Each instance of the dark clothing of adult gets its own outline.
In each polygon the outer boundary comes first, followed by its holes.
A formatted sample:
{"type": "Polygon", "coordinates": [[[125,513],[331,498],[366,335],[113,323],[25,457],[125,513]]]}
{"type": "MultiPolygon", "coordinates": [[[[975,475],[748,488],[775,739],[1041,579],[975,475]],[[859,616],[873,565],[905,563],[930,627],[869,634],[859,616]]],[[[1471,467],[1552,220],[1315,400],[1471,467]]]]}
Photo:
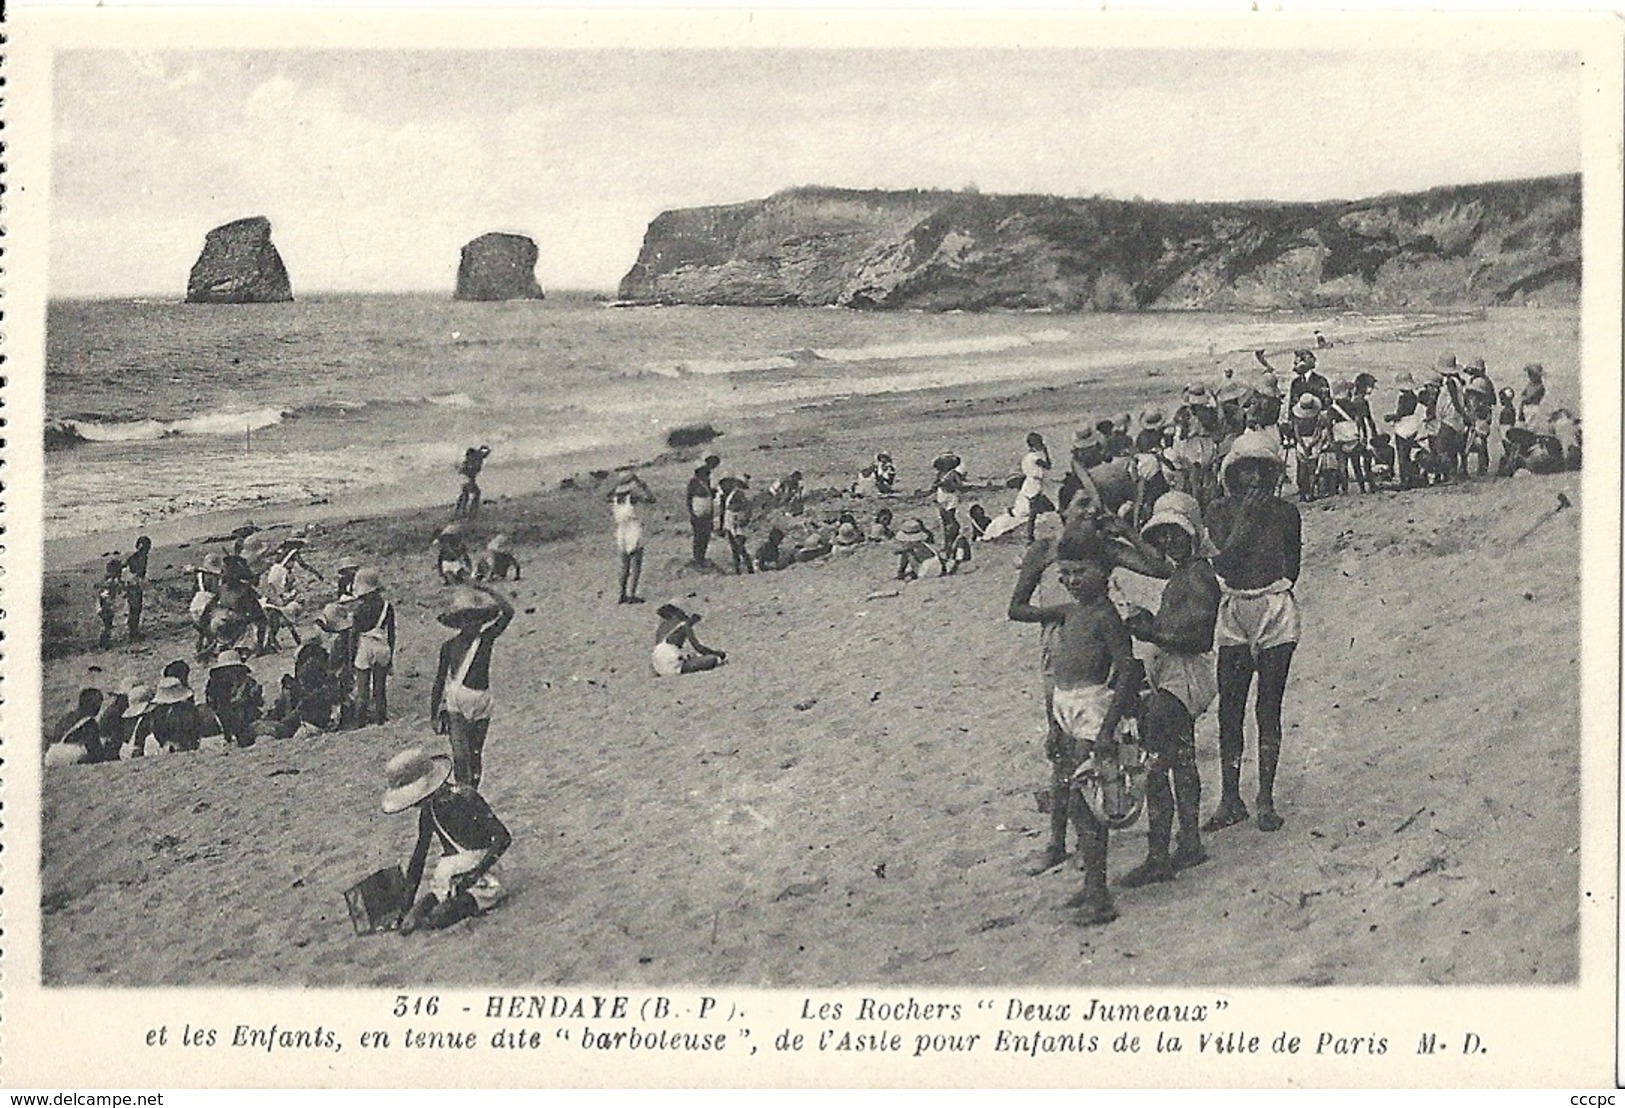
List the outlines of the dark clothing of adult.
{"type": "Polygon", "coordinates": [[[1306,393],[1314,394],[1321,402],[1322,407],[1329,405],[1333,396],[1329,381],[1323,375],[1313,370],[1300,374],[1294,374],[1288,390],[1288,407],[1295,405],[1299,398],[1306,393]]]}

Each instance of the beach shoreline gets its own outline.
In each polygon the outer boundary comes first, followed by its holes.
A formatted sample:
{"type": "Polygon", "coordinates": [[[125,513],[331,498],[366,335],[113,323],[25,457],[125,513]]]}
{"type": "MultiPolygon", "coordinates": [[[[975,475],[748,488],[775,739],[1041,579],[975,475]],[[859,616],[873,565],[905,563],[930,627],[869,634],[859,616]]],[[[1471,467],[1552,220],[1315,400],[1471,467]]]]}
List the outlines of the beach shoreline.
{"type": "MultiPolygon", "coordinates": [[[[486,982],[789,985],[1285,986],[1566,984],[1578,979],[1580,510],[1551,512],[1558,493],[1581,506],[1578,473],[1331,498],[1304,507],[1303,641],[1289,685],[1280,797],[1288,828],[1270,837],[1247,825],[1210,837],[1213,860],[1170,885],[1121,893],[1122,923],[1083,931],[1060,906],[1078,887],[1075,869],[1025,875],[1046,821],[1033,800],[1047,782],[1037,635],[1005,618],[1020,540],[980,543],[962,574],[900,585],[887,544],[780,572],[741,576],[692,570],[682,488],[694,458],[713,450],[757,488],[792,468],[804,471],[819,517],[850,508],[865,522],[879,506],[934,521],[927,462],[941,448],[966,457],[976,500],[1001,511],[1024,433],[1041,429],[1058,452],[1087,418],[1175,402],[1185,371],[1117,383],[998,385],[1007,395],[913,394],[835,402],[657,458],[639,470],[658,498],[645,512],[644,606],[618,605],[606,473],[521,494],[495,481],[475,533],[510,532],[525,577],[501,585],[519,611],[492,664],[497,703],[482,792],[512,829],[508,905],[400,954],[401,939],[354,936],[341,891],[410,847],[411,826],[376,811],[385,762],[403,748],[439,744],[426,709],[449,590],[434,577],[429,543],[451,506],[327,505],[309,555],[326,573],[339,553],[376,565],[400,622],[387,725],[308,738],[45,771],[42,783],[42,979],[63,986],[342,985],[365,987],[486,982]],[[657,602],[671,595],[706,617],[700,633],[730,659],[714,672],[656,680],[649,666],[657,602]],[[834,495],[879,448],[899,460],[903,495],[876,501],[834,495]],[[128,903],[162,943],[128,943],[128,903]],[[322,820],[289,818],[293,796],[322,820]],[[1206,942],[1188,942],[1193,919],[1208,929],[1206,942]]],[[[49,721],[87,684],[104,689],[192,655],[181,563],[198,555],[196,534],[154,550],[146,642],[93,649],[95,562],[54,556],[44,580],[47,647],[39,707],[49,721]]],[[[1578,313],[1473,319],[1394,343],[1348,344],[1324,353],[1337,373],[1430,363],[1446,345],[1510,380],[1519,357],[1548,363],[1555,399],[1578,406],[1578,313]]],[[[1196,730],[1207,809],[1217,795],[1216,724],[1209,712],[1196,730]]],[[[1145,850],[1144,823],[1113,837],[1112,873],[1136,864],[1145,850]]],[[[249,663],[271,691],[294,655],[288,648],[249,663]]]]}
{"type": "MultiPolygon", "coordinates": [[[[457,478],[447,469],[442,491],[426,488],[421,472],[388,482],[348,488],[320,498],[272,500],[175,515],[134,527],[104,528],[43,538],[43,553],[49,563],[84,562],[127,547],[137,532],[149,535],[159,546],[191,544],[249,521],[292,525],[414,512],[455,500],[457,478]]],[[[906,417],[931,410],[946,398],[1016,403],[1045,392],[1091,385],[1099,375],[1081,370],[1077,378],[1037,371],[1025,376],[998,376],[991,380],[835,396],[795,404],[789,411],[748,413],[714,421],[722,433],[715,449],[726,450],[731,442],[750,442],[749,450],[774,433],[823,420],[882,425],[894,412],[906,417]]],[[[494,495],[532,496],[593,471],[636,469],[659,466],[674,450],[660,441],[670,428],[639,437],[641,447],[625,443],[558,454],[541,463],[504,461],[499,450],[482,477],[494,495]]],[[[1219,378],[1219,365],[1243,360],[1250,351],[1239,348],[1215,353],[1203,365],[1193,361],[1170,367],[1166,358],[1126,359],[1121,368],[1126,372],[1140,371],[1144,390],[1118,383],[1109,391],[1119,395],[1159,395],[1171,380],[1219,378]]],[[[1486,317],[1484,309],[1441,310],[1423,319],[1397,319],[1392,327],[1338,344],[1342,347],[1411,341],[1486,317]]],[[[1294,342],[1270,347],[1267,354],[1281,362],[1295,345],[1313,344],[1307,331],[1294,342]]],[[[1259,313],[1261,326],[1282,313],[1259,313]]]]}

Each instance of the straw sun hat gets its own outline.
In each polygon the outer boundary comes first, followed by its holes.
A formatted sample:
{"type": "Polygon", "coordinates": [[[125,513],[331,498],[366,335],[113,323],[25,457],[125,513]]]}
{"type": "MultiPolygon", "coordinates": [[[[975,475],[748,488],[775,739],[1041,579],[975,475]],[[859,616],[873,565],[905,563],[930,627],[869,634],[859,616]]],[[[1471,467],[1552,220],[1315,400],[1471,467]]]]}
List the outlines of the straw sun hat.
{"type": "Polygon", "coordinates": [[[499,609],[491,603],[489,598],[473,588],[463,586],[456,589],[447,608],[436,617],[438,622],[446,626],[459,629],[471,626],[478,626],[488,622],[498,614],[499,609]]]}
{"type": "Polygon", "coordinates": [[[394,756],[386,766],[387,786],[381,799],[381,810],[387,814],[394,814],[410,808],[435,792],[450,776],[452,771],[451,760],[445,755],[428,755],[420,748],[412,748],[394,756]]]}
{"type": "Polygon", "coordinates": [[[168,676],[161,678],[152,697],[152,704],[161,705],[179,703],[191,700],[193,695],[191,690],[177,677],[168,676]]]}
{"type": "Polygon", "coordinates": [[[128,689],[128,705],[122,714],[123,719],[134,719],[146,713],[152,705],[154,700],[154,694],[152,688],[145,684],[137,684],[128,689]]]}
{"type": "Polygon", "coordinates": [[[352,589],[353,596],[359,598],[381,591],[381,583],[378,571],[371,567],[365,567],[358,570],[355,576],[352,589]]]}

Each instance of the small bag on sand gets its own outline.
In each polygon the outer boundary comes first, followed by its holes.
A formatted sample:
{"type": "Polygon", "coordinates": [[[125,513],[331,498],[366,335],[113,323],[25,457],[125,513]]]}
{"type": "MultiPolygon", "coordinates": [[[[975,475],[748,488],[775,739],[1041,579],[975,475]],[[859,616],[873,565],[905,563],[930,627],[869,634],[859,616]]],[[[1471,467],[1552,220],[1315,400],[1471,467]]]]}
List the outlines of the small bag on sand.
{"type": "Polygon", "coordinates": [[[357,935],[371,934],[395,929],[408,906],[407,901],[409,894],[404,873],[398,864],[375,872],[345,891],[344,895],[353,926],[357,935]]]}

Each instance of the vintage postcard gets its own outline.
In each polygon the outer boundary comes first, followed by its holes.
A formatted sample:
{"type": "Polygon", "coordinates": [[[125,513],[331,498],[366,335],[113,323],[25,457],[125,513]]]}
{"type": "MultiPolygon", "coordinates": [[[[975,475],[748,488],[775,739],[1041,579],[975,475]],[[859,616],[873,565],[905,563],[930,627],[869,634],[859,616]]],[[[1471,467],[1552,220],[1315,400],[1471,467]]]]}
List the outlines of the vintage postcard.
{"type": "Polygon", "coordinates": [[[9,24],[6,76],[2,1083],[11,1088],[526,1085],[993,1086],[1611,1086],[1615,1079],[1620,653],[1621,23],[1608,15],[1003,15],[990,12],[124,12],[22,9],[9,24]]]}

